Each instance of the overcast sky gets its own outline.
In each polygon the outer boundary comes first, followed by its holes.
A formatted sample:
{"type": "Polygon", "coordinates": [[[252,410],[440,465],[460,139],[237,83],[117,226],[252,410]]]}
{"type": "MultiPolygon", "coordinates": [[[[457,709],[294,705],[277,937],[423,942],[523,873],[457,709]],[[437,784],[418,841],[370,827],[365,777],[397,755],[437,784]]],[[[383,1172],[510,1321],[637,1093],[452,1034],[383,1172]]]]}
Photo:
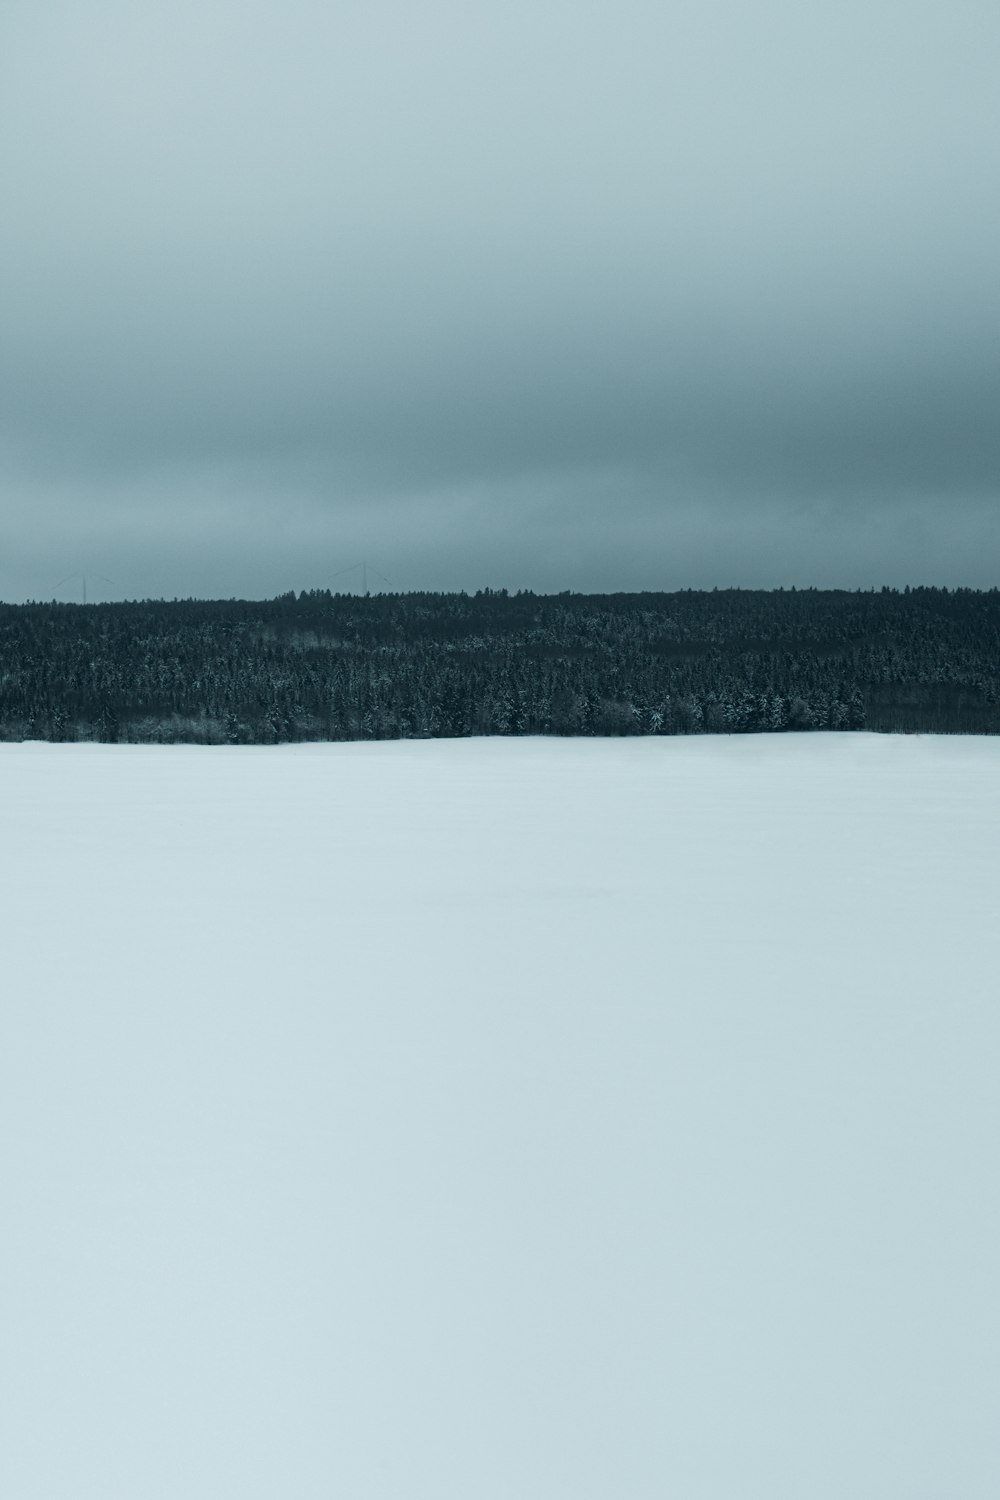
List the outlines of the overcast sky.
{"type": "Polygon", "coordinates": [[[268,594],[291,588],[360,585],[345,569],[363,557],[395,587],[582,589],[1000,582],[1000,9],[995,0],[572,1],[197,0],[5,0],[0,10],[0,598],[73,596],[86,572],[90,597],[268,594]]]}

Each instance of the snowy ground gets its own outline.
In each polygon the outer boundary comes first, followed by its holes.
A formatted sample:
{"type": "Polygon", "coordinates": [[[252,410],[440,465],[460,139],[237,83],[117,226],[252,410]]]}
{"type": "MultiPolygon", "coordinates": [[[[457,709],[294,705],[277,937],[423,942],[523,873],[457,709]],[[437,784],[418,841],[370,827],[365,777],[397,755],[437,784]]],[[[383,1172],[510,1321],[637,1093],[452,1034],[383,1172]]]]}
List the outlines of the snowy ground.
{"type": "Polygon", "coordinates": [[[29,745],[0,747],[0,974],[0,1494],[19,1500],[779,1500],[997,1500],[1000,1471],[1000,740],[815,736],[617,741],[491,741],[216,750],[29,745]]]}

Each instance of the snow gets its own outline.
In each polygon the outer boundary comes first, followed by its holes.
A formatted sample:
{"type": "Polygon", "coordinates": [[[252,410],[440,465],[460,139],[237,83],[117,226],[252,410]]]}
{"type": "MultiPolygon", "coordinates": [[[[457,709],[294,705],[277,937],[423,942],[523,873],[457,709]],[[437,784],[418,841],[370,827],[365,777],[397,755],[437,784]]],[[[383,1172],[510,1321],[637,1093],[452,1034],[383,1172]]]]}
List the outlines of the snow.
{"type": "Polygon", "coordinates": [[[993,1500],[1000,1491],[1000,1006],[1000,740],[807,735],[610,741],[481,741],[224,749],[17,745],[0,746],[3,1001],[0,1010],[0,1491],[14,1500],[327,1500],[845,1500],[993,1500]]]}

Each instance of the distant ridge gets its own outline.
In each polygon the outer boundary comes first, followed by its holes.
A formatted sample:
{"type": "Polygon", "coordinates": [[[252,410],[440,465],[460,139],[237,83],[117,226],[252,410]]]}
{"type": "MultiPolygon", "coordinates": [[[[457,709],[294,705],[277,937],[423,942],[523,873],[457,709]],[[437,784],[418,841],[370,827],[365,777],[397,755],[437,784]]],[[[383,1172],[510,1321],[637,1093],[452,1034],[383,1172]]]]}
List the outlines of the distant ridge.
{"type": "Polygon", "coordinates": [[[778,732],[820,729],[993,734],[1000,731],[1000,591],[919,587],[862,592],[795,589],[540,595],[521,592],[341,594],[319,589],[265,600],[181,600],[79,605],[55,602],[0,606],[0,738],[140,742],[248,743],[532,734],[603,735],[778,732]]]}

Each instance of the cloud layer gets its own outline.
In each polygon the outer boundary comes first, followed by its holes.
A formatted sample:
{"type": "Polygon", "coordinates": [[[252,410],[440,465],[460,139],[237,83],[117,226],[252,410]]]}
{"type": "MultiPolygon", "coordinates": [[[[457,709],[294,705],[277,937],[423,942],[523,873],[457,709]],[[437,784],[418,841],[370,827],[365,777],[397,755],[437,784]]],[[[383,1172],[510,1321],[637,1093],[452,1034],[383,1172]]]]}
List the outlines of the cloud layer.
{"type": "Polygon", "coordinates": [[[7,206],[0,256],[0,597],[48,596],[63,573],[89,570],[115,577],[117,593],[255,593],[319,584],[364,555],[399,587],[649,588],[733,584],[996,583],[1000,470],[1000,202],[993,186],[1000,135],[1000,13],[990,4],[849,3],[822,11],[793,4],[455,5],[272,3],[9,4],[0,19],[0,195],[7,206]]]}

